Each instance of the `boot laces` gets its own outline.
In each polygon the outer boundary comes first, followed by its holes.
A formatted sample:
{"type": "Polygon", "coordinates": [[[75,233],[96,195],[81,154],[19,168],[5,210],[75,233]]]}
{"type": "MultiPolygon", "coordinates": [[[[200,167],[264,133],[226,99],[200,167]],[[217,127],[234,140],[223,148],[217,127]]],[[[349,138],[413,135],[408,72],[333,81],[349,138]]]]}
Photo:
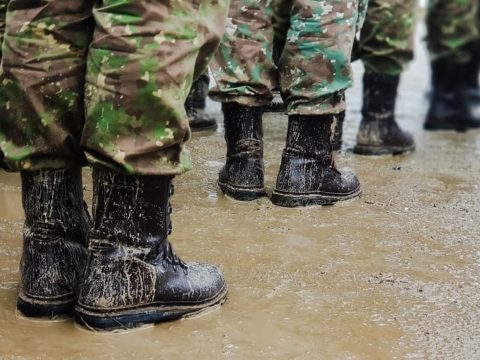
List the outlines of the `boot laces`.
{"type": "Polygon", "coordinates": [[[161,262],[164,268],[168,268],[170,266],[172,267],[175,272],[179,268],[183,269],[185,273],[188,269],[188,265],[182,260],[176,254],[171,244],[167,239],[163,248],[159,255],[160,259],[161,257],[161,262]]]}

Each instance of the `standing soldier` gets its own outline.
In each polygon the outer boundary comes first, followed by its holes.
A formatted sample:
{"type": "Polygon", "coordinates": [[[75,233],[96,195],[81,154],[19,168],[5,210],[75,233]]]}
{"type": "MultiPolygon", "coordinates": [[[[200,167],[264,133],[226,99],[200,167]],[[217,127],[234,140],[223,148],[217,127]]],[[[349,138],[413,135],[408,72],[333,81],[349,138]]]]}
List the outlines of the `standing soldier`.
{"type": "Polygon", "coordinates": [[[400,76],[407,65],[413,58],[413,39],[415,19],[416,0],[370,0],[366,20],[361,32],[357,55],[364,62],[365,70],[363,78],[363,98],[362,119],[357,136],[357,143],[354,149],[355,153],[365,155],[398,154],[408,151],[414,150],[415,146],[412,136],[400,128],[395,119],[395,107],[400,76]]]}
{"type": "Polygon", "coordinates": [[[238,200],[251,200],[265,195],[263,157],[262,107],[272,101],[272,90],[280,86],[289,117],[287,142],[272,200],[275,204],[286,207],[328,204],[358,196],[360,192],[360,185],[355,175],[350,172],[337,170],[333,160],[331,141],[331,128],[335,118],[344,111],[343,93],[351,84],[351,71],[350,62],[352,47],[358,23],[362,16],[357,0],[338,1],[334,0],[285,0],[275,6],[287,13],[289,26],[283,38],[277,36],[276,40],[285,44],[276,67],[273,57],[274,28],[272,24],[274,13],[271,0],[234,0],[231,6],[225,35],[213,66],[217,87],[211,91],[211,97],[223,103],[225,134],[227,145],[227,161],[219,176],[219,185],[226,194],[238,200]]]}
{"type": "Polygon", "coordinates": [[[176,256],[168,239],[171,230],[169,198],[172,192],[171,178],[190,169],[191,163],[184,144],[191,137],[184,104],[194,78],[204,72],[219,43],[229,0],[210,0],[155,2],[140,0],[12,0],[8,6],[0,95],[0,143],[6,165],[21,174],[25,225],[18,308],[24,315],[54,317],[75,311],[78,323],[97,329],[121,329],[178,318],[224,301],[226,294],[226,283],[220,270],[208,264],[185,263],[176,256]],[[88,239],[88,221],[82,198],[81,168],[88,160],[93,166],[93,218],[88,239]]]}
{"type": "Polygon", "coordinates": [[[428,115],[424,126],[428,130],[450,130],[465,131],[472,128],[480,128],[480,120],[473,117],[469,107],[466,91],[466,79],[467,65],[471,58],[470,46],[478,37],[477,15],[478,7],[478,0],[430,0],[427,20],[428,34],[427,40],[431,58],[432,80],[432,95],[428,115]]]}

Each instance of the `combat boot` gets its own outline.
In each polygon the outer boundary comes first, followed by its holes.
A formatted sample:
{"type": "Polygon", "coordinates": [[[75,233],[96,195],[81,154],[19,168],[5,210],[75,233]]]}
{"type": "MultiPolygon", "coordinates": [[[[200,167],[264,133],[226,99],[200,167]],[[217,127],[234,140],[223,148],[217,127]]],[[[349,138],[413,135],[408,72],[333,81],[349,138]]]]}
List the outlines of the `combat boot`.
{"type": "Polygon", "coordinates": [[[215,118],[205,113],[206,99],[208,95],[209,85],[209,75],[204,74],[192,84],[191,90],[185,104],[185,108],[189,119],[190,129],[194,132],[211,130],[212,131],[217,128],[217,123],[215,118]]]}
{"type": "Polygon", "coordinates": [[[350,199],[360,195],[361,191],[359,181],[353,173],[347,170],[338,170],[335,165],[332,152],[331,139],[331,128],[334,119],[334,115],[310,116],[293,115],[289,119],[286,148],[284,149],[276,186],[271,199],[274,204],[287,207],[333,204],[338,201],[350,199]]]}
{"type": "Polygon", "coordinates": [[[225,280],[220,270],[212,265],[193,263],[184,263],[175,253],[168,239],[172,229],[170,215],[172,210],[169,199],[173,189],[170,176],[128,176],[103,168],[96,168],[93,172],[93,221],[90,239],[90,254],[76,310],[76,322],[91,329],[108,330],[127,329],[179,318],[198,313],[221,303],[225,300],[227,292],[225,280]]]}
{"type": "Polygon", "coordinates": [[[362,120],[357,135],[357,143],[353,150],[355,154],[369,155],[401,154],[415,149],[415,144],[411,134],[401,129],[395,119],[395,107],[400,76],[395,76],[383,75],[365,72],[363,79],[363,84],[364,88],[363,97],[362,120]]]}
{"type": "Polygon", "coordinates": [[[81,168],[62,170],[26,172],[21,172],[23,207],[25,212],[24,239],[22,256],[20,266],[20,280],[17,305],[18,310],[26,316],[52,318],[73,313],[87,259],[88,214],[83,200],[81,174],[81,168]]]}
{"type": "Polygon", "coordinates": [[[429,111],[424,126],[425,130],[447,130],[466,131],[469,129],[480,127],[480,120],[474,118],[470,110],[467,99],[465,85],[465,65],[450,62],[446,59],[440,59],[432,63],[432,83],[433,89],[429,111]]]}
{"type": "Polygon", "coordinates": [[[242,201],[250,201],[265,196],[263,154],[263,142],[262,109],[259,107],[249,107],[240,105],[236,103],[223,103],[225,137],[227,148],[226,164],[219,173],[218,184],[224,194],[234,199],[242,201]]]}

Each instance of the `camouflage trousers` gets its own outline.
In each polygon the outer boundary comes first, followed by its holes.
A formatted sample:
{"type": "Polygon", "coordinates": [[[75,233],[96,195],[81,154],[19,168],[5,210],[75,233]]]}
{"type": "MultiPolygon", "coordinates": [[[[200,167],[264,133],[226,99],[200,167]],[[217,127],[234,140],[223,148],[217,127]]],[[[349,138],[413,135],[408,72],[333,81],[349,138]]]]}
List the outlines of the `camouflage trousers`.
{"type": "Polygon", "coordinates": [[[184,145],[191,136],[184,104],[194,78],[202,74],[213,56],[223,34],[229,0],[182,0],[160,1],[133,0],[12,0],[8,6],[0,91],[0,147],[5,157],[4,161],[11,170],[39,170],[63,168],[85,164],[87,159],[94,163],[100,163],[122,172],[139,175],[175,175],[183,173],[191,167],[189,155],[184,145]]]}
{"type": "Polygon", "coordinates": [[[413,37],[415,28],[417,0],[370,0],[364,25],[361,31],[358,46],[355,52],[355,57],[361,59],[365,66],[365,71],[385,75],[399,76],[413,58],[413,37]]]}
{"type": "Polygon", "coordinates": [[[428,46],[432,60],[444,58],[448,58],[455,62],[467,62],[470,57],[470,52],[469,45],[474,41],[478,39],[479,34],[477,13],[479,4],[477,0],[430,0],[427,19],[428,34],[427,39],[428,46]]]}
{"type": "Polygon", "coordinates": [[[264,106],[272,100],[272,89],[280,87],[288,109],[288,114],[302,114],[306,115],[334,113],[339,113],[345,109],[343,93],[352,83],[350,62],[352,47],[357,30],[366,10],[366,0],[346,0],[233,0],[227,21],[226,32],[212,66],[213,74],[218,85],[209,93],[212,99],[223,102],[235,102],[248,106],[264,106]],[[276,65],[273,55],[273,44],[275,40],[283,49],[276,65]]]}

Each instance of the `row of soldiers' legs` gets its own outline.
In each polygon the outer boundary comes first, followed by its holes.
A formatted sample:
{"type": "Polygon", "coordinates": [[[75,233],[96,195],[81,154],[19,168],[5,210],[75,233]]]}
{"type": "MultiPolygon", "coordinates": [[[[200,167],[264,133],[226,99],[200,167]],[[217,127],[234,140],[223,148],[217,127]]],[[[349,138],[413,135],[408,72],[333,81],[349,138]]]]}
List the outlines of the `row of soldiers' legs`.
{"type": "Polygon", "coordinates": [[[289,130],[276,185],[272,198],[275,204],[285,206],[297,206],[328,204],[360,195],[360,185],[353,173],[339,171],[334,164],[330,139],[333,122],[343,115],[345,108],[343,92],[351,85],[350,58],[358,23],[362,21],[358,1],[310,1],[302,0],[273,2],[260,0],[233,2],[229,15],[231,19],[213,65],[213,73],[218,85],[210,93],[213,99],[223,102],[227,148],[227,162],[220,174],[219,185],[226,194],[240,200],[250,200],[265,195],[263,180],[263,140],[261,131],[262,107],[272,100],[272,91],[280,87],[289,117],[289,130]]]}

